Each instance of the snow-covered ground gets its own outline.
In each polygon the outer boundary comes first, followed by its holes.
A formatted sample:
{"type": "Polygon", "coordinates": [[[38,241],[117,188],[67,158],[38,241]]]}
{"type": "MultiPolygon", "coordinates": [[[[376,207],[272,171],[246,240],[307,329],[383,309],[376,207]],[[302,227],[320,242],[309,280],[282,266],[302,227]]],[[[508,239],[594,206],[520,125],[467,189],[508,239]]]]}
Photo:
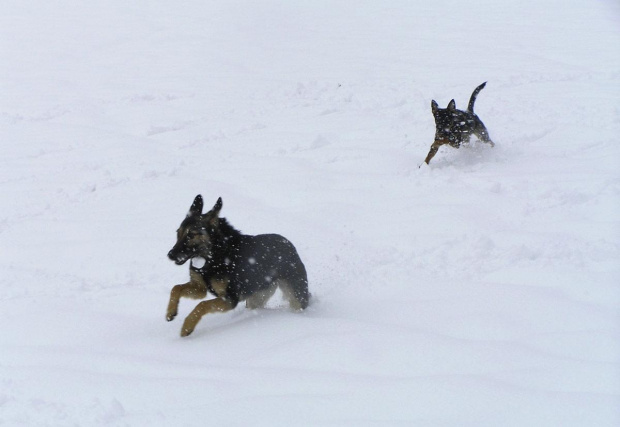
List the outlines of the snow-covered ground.
{"type": "Polygon", "coordinates": [[[93,2],[2,0],[0,12],[0,425],[59,426],[616,426],[620,424],[620,7],[615,0],[415,1],[120,1],[93,2]],[[278,295],[265,310],[249,311],[241,304],[233,312],[205,317],[191,337],[179,338],[182,321],[197,301],[183,300],[177,320],[164,321],[170,287],[186,281],[189,272],[166,259],[178,226],[198,192],[209,206],[222,195],[224,217],[247,234],[279,232],[295,243],[308,269],[313,303],[303,314],[289,312],[278,295]],[[430,103],[433,98],[444,108],[452,97],[464,109],[473,88],[487,80],[475,109],[488,128],[496,148],[475,142],[459,150],[443,147],[429,166],[419,167],[435,135],[430,103]]]}

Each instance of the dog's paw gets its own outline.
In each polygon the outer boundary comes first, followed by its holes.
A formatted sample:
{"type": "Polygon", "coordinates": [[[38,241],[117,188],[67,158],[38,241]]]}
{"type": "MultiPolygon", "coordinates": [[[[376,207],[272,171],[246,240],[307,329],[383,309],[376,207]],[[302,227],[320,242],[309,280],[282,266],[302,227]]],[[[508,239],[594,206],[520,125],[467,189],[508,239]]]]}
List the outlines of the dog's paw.
{"type": "Polygon", "coordinates": [[[183,325],[181,329],[180,335],[181,337],[185,337],[189,335],[194,331],[196,324],[196,322],[194,322],[190,319],[186,318],[183,325]]]}
{"type": "Polygon", "coordinates": [[[176,317],[177,313],[176,312],[174,313],[169,313],[166,315],[166,319],[167,321],[171,321],[176,317]]]}

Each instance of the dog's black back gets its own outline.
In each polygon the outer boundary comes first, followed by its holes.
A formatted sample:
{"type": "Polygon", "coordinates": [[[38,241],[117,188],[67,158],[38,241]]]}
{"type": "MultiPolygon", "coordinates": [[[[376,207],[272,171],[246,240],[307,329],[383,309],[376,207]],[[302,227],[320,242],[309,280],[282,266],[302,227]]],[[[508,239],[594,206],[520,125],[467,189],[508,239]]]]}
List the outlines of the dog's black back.
{"type": "Polygon", "coordinates": [[[207,258],[204,266],[197,268],[192,265],[191,269],[200,273],[209,287],[210,292],[217,294],[210,284],[224,278],[229,282],[224,298],[228,300],[234,305],[260,291],[266,291],[275,283],[279,283],[283,286],[289,286],[301,309],[306,309],[309,300],[307,274],[304,265],[292,243],[282,236],[277,234],[245,235],[230,226],[225,218],[219,218],[217,226],[207,229],[212,243],[211,257],[207,258]]]}

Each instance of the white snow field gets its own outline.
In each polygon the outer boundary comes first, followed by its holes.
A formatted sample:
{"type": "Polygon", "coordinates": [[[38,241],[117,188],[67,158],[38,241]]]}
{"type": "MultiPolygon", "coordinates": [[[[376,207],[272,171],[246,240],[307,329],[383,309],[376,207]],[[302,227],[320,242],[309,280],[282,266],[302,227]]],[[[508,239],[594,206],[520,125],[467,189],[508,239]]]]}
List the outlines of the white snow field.
{"type": "Polygon", "coordinates": [[[342,1],[233,0],[135,1],[1,0],[0,15],[0,426],[620,426],[620,5],[616,0],[342,1]],[[241,304],[231,312],[206,316],[189,338],[179,337],[182,321],[198,301],[183,300],[176,320],[166,323],[165,312],[171,286],[188,280],[188,266],[177,266],[165,257],[194,196],[201,193],[208,207],[223,197],[222,215],[245,234],[280,233],[294,242],[307,268],[313,300],[306,312],[290,312],[278,293],[266,309],[251,311],[241,304]],[[436,130],[429,103],[434,98],[443,109],[453,97],[463,110],[474,87],[488,80],[475,105],[497,146],[473,141],[459,150],[443,147],[430,164],[421,166],[436,130]]]}

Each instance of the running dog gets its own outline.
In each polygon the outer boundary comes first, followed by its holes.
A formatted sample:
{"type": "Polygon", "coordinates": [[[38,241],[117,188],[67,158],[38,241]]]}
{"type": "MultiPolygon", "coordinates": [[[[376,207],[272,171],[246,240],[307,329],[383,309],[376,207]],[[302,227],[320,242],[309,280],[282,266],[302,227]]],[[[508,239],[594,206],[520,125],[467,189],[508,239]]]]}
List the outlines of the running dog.
{"type": "Polygon", "coordinates": [[[462,143],[468,143],[472,133],[482,141],[489,144],[493,147],[495,145],[489,136],[487,129],[483,123],[474,112],[474,105],[477,95],[485,87],[486,81],[475,89],[470,98],[467,111],[458,110],[453,98],[445,109],[440,109],[436,101],[432,100],[431,107],[436,125],[436,132],[434,141],[424,162],[428,165],[437,152],[440,146],[447,144],[455,148],[459,148],[462,143]]]}
{"type": "Polygon", "coordinates": [[[169,259],[180,265],[191,259],[190,266],[190,282],[172,287],[166,317],[168,321],[173,320],[177,314],[180,297],[203,299],[210,293],[216,298],[200,302],[185,319],[181,332],[182,337],[190,335],[202,317],[209,313],[224,312],[234,309],[240,301],[246,300],[246,307],[251,309],[262,308],[279,287],[293,310],[304,310],[308,305],[310,297],[306,270],[293,244],[285,238],[277,234],[245,235],[232,227],[225,218],[220,218],[219,214],[222,207],[222,199],[219,198],[213,208],[203,215],[203,200],[201,195],[197,195],[194,200],[187,215],[177,231],[177,241],[168,254],[169,259]]]}

